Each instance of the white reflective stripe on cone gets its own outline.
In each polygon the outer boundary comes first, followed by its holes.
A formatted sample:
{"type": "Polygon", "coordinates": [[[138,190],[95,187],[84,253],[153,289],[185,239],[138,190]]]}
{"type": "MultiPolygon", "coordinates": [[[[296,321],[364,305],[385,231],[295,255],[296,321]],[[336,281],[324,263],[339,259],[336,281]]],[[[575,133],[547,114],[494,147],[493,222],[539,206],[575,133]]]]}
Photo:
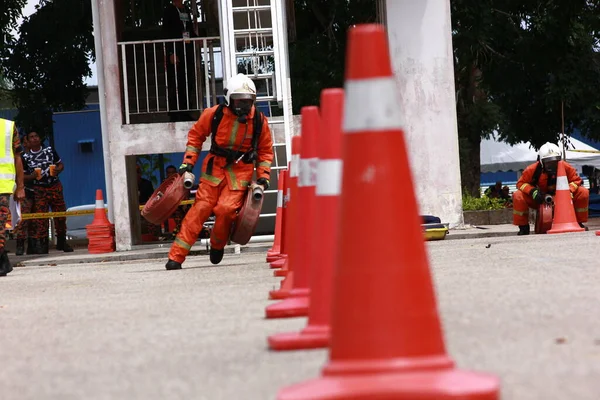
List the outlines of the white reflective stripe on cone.
{"type": "Polygon", "coordinates": [[[360,80],[347,80],[345,83],[345,97],[343,131],[345,133],[355,133],[369,131],[385,131],[401,129],[403,121],[400,111],[401,103],[397,93],[398,89],[392,76],[383,78],[375,78],[360,80]]]}
{"type": "Polygon", "coordinates": [[[96,200],[95,204],[95,208],[104,208],[103,200],[96,200]]]}
{"type": "Polygon", "coordinates": [[[318,158],[308,158],[306,159],[300,159],[299,166],[298,187],[308,187],[316,185],[316,173],[318,161],[318,158]]]}
{"type": "Polygon", "coordinates": [[[291,160],[290,171],[290,177],[297,178],[299,174],[299,162],[300,158],[299,154],[292,154],[291,160]]]}
{"type": "Polygon", "coordinates": [[[277,199],[277,208],[281,208],[283,205],[283,192],[282,190],[278,190],[277,199]]]}
{"type": "Polygon", "coordinates": [[[339,196],[341,193],[343,164],[342,160],[336,159],[321,159],[318,164],[317,175],[316,196],[339,196]]]}
{"type": "Polygon", "coordinates": [[[559,176],[561,177],[557,177],[556,191],[557,190],[570,190],[568,180],[566,176],[559,176]]]}

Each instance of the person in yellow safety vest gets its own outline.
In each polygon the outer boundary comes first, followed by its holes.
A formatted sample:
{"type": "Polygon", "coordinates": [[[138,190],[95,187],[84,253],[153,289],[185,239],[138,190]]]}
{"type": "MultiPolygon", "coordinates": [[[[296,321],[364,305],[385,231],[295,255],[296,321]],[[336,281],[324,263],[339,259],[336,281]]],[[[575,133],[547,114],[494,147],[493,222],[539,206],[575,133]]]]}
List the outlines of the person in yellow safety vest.
{"type": "Polygon", "coordinates": [[[183,162],[179,169],[180,174],[191,172],[198,159],[204,141],[212,134],[210,154],[205,157],[195,202],[184,218],[181,228],[169,252],[169,259],[165,267],[169,270],[181,269],[185,259],[207,219],[215,212],[215,221],[210,240],[210,262],[216,265],[222,260],[225,246],[229,238],[231,227],[243,203],[256,166],[256,183],[268,190],[271,164],[274,157],[272,138],[267,119],[255,106],[256,96],[256,88],[252,80],[241,73],[228,79],[225,91],[225,105],[218,105],[204,110],[199,119],[190,130],[183,162]]]}
{"type": "MultiPolygon", "coordinates": [[[[13,121],[4,119],[0,119],[0,226],[5,227],[9,213],[9,206],[10,196],[14,194],[15,201],[22,201],[25,197],[23,174],[23,166],[21,157],[22,149],[16,127],[13,121]]],[[[0,276],[5,276],[13,270],[5,250],[5,229],[0,229],[0,276]]]]}

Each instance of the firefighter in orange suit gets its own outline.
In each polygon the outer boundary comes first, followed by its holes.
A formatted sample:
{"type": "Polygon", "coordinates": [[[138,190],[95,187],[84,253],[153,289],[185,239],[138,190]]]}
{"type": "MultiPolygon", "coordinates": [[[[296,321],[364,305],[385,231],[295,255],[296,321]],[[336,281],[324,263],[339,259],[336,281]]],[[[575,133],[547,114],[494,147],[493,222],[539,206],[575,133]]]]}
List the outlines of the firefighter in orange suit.
{"type": "Polygon", "coordinates": [[[204,223],[214,211],[215,221],[210,240],[210,259],[213,264],[217,264],[222,260],[224,249],[230,235],[230,230],[238,211],[242,206],[256,165],[257,183],[267,189],[269,185],[270,169],[273,158],[272,139],[267,119],[254,105],[256,98],[256,89],[253,81],[241,73],[228,80],[225,92],[225,105],[218,105],[205,110],[189,132],[183,163],[179,169],[179,173],[191,172],[194,165],[197,161],[203,143],[212,132],[210,153],[204,159],[200,181],[194,204],[184,218],[181,228],[170,250],[166,270],[180,269],[191,247],[195,243],[204,223]]]}
{"type": "MultiPolygon", "coordinates": [[[[540,148],[537,162],[528,166],[524,171],[517,183],[517,189],[513,194],[513,224],[519,226],[518,235],[529,235],[530,229],[528,215],[529,208],[538,208],[545,200],[546,194],[554,195],[556,190],[557,166],[562,157],[562,153],[557,145],[550,143],[546,143],[540,148]]],[[[577,173],[576,169],[564,161],[565,170],[575,210],[577,221],[581,227],[587,229],[583,224],[588,218],[589,191],[583,186],[583,181],[577,173]]]]}

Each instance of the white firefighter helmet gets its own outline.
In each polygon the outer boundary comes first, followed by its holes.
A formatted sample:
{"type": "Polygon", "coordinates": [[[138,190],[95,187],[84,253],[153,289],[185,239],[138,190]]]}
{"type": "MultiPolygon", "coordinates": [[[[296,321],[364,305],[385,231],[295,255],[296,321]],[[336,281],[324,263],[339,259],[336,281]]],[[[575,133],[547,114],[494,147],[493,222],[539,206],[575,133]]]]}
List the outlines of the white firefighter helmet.
{"type": "Polygon", "coordinates": [[[562,157],[562,153],[559,147],[555,144],[547,142],[540,149],[538,154],[543,167],[547,167],[551,163],[555,165],[560,161],[562,157]]]}
{"type": "Polygon", "coordinates": [[[225,96],[226,104],[232,106],[231,100],[236,99],[250,99],[254,103],[256,99],[256,88],[254,82],[249,78],[245,75],[241,73],[232,77],[228,80],[227,85],[224,92],[225,96]]]}

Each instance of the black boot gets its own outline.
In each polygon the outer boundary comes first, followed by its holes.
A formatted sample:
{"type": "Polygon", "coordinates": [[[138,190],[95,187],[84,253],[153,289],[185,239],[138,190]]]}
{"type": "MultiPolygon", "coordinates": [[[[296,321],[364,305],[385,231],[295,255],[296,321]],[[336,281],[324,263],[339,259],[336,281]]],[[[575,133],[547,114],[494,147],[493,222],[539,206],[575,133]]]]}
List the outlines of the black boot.
{"type": "Polygon", "coordinates": [[[43,254],[42,241],[42,239],[32,239],[32,250],[31,254],[43,254]]]}
{"type": "Polygon", "coordinates": [[[27,247],[26,254],[28,255],[33,254],[37,254],[35,253],[35,249],[36,243],[35,245],[36,240],[32,238],[28,238],[27,243],[27,247]]]}
{"type": "Polygon", "coordinates": [[[219,264],[221,261],[223,257],[224,253],[224,249],[218,249],[210,248],[210,260],[212,264],[219,264]]]}
{"type": "Polygon", "coordinates": [[[166,269],[169,270],[177,270],[182,268],[182,264],[173,260],[171,260],[169,259],[165,266],[166,269]]]}
{"type": "Polygon", "coordinates": [[[37,254],[48,254],[49,250],[49,238],[46,237],[46,238],[39,239],[40,247],[39,245],[40,253],[37,254]]]}
{"type": "Polygon", "coordinates": [[[530,226],[528,225],[520,225],[518,235],[529,235],[530,233],[530,226]]]}
{"type": "Polygon", "coordinates": [[[582,222],[578,223],[580,227],[585,229],[585,231],[589,231],[589,228],[582,223],[580,223],[582,222]]]}
{"type": "Polygon", "coordinates": [[[0,254],[0,276],[5,276],[13,270],[13,269],[8,258],[6,251],[2,249],[3,250],[0,250],[3,254],[0,254]]]}
{"type": "Polygon", "coordinates": [[[57,236],[57,242],[56,249],[60,251],[61,250],[65,252],[73,252],[73,248],[71,248],[69,244],[66,241],[66,237],[64,236],[57,236]]]}
{"type": "Polygon", "coordinates": [[[24,245],[25,247],[25,240],[23,239],[17,239],[16,244],[16,251],[15,255],[20,256],[24,254],[25,250],[24,245]]]}

